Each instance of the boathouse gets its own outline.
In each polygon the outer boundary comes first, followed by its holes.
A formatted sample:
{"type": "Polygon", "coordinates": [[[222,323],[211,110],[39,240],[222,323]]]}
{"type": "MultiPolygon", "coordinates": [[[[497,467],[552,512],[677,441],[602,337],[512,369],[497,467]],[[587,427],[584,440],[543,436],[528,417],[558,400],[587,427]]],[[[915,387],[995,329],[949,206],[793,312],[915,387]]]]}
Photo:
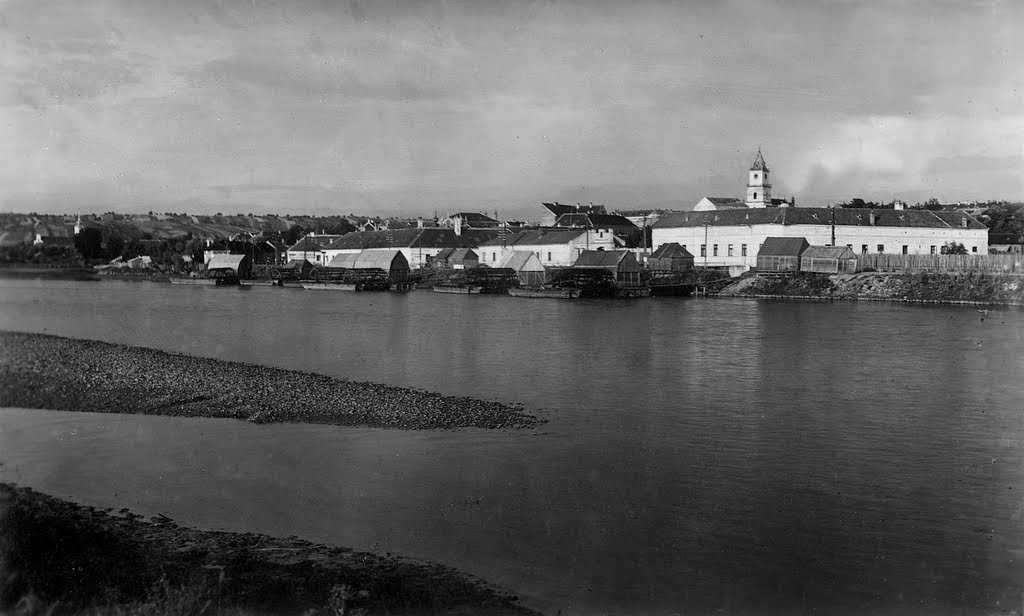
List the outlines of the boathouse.
{"type": "Polygon", "coordinates": [[[479,266],[479,257],[476,252],[469,248],[459,248],[454,250],[447,260],[453,269],[467,269],[474,268],[479,266]]]}
{"type": "Polygon", "coordinates": [[[307,259],[292,260],[285,264],[278,267],[277,272],[278,277],[282,279],[297,280],[309,279],[314,265],[307,259]]]}
{"type": "Polygon", "coordinates": [[[235,277],[241,279],[250,278],[252,266],[252,261],[249,255],[239,254],[213,254],[207,264],[207,270],[211,276],[218,277],[235,277]]]}
{"type": "Polygon", "coordinates": [[[694,257],[688,250],[678,243],[673,242],[662,244],[647,260],[648,269],[652,271],[685,271],[694,269],[694,257]]]}
{"type": "Polygon", "coordinates": [[[539,286],[544,284],[546,280],[546,270],[534,252],[513,251],[506,254],[502,261],[497,264],[497,268],[505,268],[510,269],[515,272],[522,286],[539,286]]]}
{"type": "Polygon", "coordinates": [[[761,246],[756,258],[757,270],[765,272],[796,272],[800,270],[800,260],[805,250],[810,246],[806,238],[780,237],[768,237],[761,246]]]}
{"type": "Polygon", "coordinates": [[[853,273],[857,271],[857,257],[851,248],[844,246],[810,246],[803,253],[801,257],[801,271],[832,274],[843,273],[853,273]]]}
{"type": "Polygon", "coordinates": [[[340,254],[334,257],[328,266],[333,269],[365,270],[378,269],[384,271],[392,284],[403,284],[409,280],[410,268],[409,263],[402,251],[397,249],[368,249],[355,254],[340,254]]]}
{"type": "Polygon", "coordinates": [[[573,265],[573,269],[602,269],[611,272],[615,277],[616,282],[621,285],[639,285],[642,269],[633,252],[625,250],[612,251],[592,250],[584,250],[573,265]]]}

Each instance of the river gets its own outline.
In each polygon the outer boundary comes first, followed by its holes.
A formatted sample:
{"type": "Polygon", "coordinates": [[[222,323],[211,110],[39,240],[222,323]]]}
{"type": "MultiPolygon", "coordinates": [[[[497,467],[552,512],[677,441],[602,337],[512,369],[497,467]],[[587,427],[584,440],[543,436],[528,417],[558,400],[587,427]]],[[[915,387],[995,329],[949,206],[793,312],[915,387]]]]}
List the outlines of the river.
{"type": "Polygon", "coordinates": [[[303,538],[443,562],[510,589],[528,605],[552,614],[628,613],[992,614],[1024,609],[1024,311],[870,303],[794,303],[723,299],[656,298],[631,301],[565,301],[434,294],[319,293],[287,288],[207,288],[148,283],[0,280],[0,329],[52,333],[521,403],[550,422],[533,431],[412,432],[313,425],[258,425],[232,421],[0,409],[0,478],[87,504],[165,514],[187,525],[303,538]]]}

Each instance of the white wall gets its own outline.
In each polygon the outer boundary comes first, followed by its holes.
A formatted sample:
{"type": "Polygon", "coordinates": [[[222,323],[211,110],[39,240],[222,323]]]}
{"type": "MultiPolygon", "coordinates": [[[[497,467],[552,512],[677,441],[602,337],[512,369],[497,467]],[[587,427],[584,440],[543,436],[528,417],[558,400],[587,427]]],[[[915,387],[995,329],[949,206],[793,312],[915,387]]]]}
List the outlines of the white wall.
{"type": "MultiPolygon", "coordinates": [[[[708,226],[705,241],[705,227],[656,228],[652,230],[652,244],[655,249],[665,243],[676,242],[684,246],[695,256],[695,266],[755,266],[758,250],[766,237],[805,237],[811,245],[827,245],[831,243],[831,225],[777,225],[763,224],[734,226],[708,226]],[[707,243],[707,258],[701,255],[701,244],[707,243]],[[741,254],[743,244],[747,245],[746,257],[741,254]],[[714,244],[718,244],[718,255],[714,254],[714,244]],[[734,249],[729,257],[729,245],[734,249]]],[[[951,242],[963,243],[969,254],[988,254],[988,229],[980,229],[864,226],[836,225],[835,229],[837,246],[851,245],[854,252],[860,254],[865,244],[869,254],[878,254],[878,244],[883,246],[882,252],[890,254],[902,254],[903,246],[907,246],[907,254],[929,254],[933,245],[936,254],[940,252],[942,245],[951,242]]]]}
{"type": "Polygon", "coordinates": [[[572,265],[584,250],[596,250],[600,248],[607,250],[614,250],[614,234],[608,230],[591,230],[585,233],[581,231],[579,237],[566,243],[560,243],[537,245],[508,246],[486,245],[474,250],[480,255],[480,264],[493,267],[509,252],[531,252],[535,254],[542,265],[546,267],[567,267],[572,265]]]}

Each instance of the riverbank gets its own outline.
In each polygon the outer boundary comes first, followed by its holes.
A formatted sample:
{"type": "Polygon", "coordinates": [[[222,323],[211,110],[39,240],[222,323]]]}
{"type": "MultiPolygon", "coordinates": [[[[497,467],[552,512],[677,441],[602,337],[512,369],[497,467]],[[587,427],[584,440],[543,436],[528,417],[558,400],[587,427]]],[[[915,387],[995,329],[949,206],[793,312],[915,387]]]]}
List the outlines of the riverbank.
{"type": "Polygon", "coordinates": [[[481,580],[441,565],[308,542],[294,537],[285,539],[249,533],[203,531],[181,526],[162,516],[147,520],[124,509],[117,512],[79,505],[25,488],[0,483],[0,612],[18,613],[184,614],[188,613],[391,614],[447,614],[518,615],[536,614],[516,604],[516,599],[481,580]]]}
{"type": "Polygon", "coordinates": [[[22,265],[12,264],[3,264],[0,268],[0,278],[59,280],[90,281],[100,280],[95,269],[89,267],[71,266],[67,267],[22,265]]]}
{"type": "Polygon", "coordinates": [[[532,428],[546,421],[526,413],[520,406],[373,383],[351,381],[315,374],[164,352],[158,350],[48,335],[0,331],[0,406],[91,412],[136,413],[180,416],[232,418],[259,423],[282,422],[313,423],[403,429],[451,429],[467,427],[499,429],[532,428]]]}
{"type": "Polygon", "coordinates": [[[974,273],[891,273],[861,272],[863,273],[830,275],[799,273],[781,276],[769,276],[745,275],[719,292],[719,296],[814,300],[857,300],[947,304],[1024,306],[1024,278],[1017,276],[1002,276],[974,273]]]}

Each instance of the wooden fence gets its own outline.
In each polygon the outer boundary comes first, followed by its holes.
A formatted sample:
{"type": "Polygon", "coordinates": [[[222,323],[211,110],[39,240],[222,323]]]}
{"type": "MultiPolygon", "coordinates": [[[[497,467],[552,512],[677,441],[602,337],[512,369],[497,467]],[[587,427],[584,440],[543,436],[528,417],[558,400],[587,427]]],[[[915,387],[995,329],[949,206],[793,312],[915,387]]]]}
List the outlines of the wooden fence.
{"type": "Polygon", "coordinates": [[[972,272],[998,274],[1024,274],[1024,255],[1016,254],[957,255],[949,254],[915,254],[911,255],[893,254],[858,254],[857,258],[859,270],[870,269],[881,272],[972,272]]]}

